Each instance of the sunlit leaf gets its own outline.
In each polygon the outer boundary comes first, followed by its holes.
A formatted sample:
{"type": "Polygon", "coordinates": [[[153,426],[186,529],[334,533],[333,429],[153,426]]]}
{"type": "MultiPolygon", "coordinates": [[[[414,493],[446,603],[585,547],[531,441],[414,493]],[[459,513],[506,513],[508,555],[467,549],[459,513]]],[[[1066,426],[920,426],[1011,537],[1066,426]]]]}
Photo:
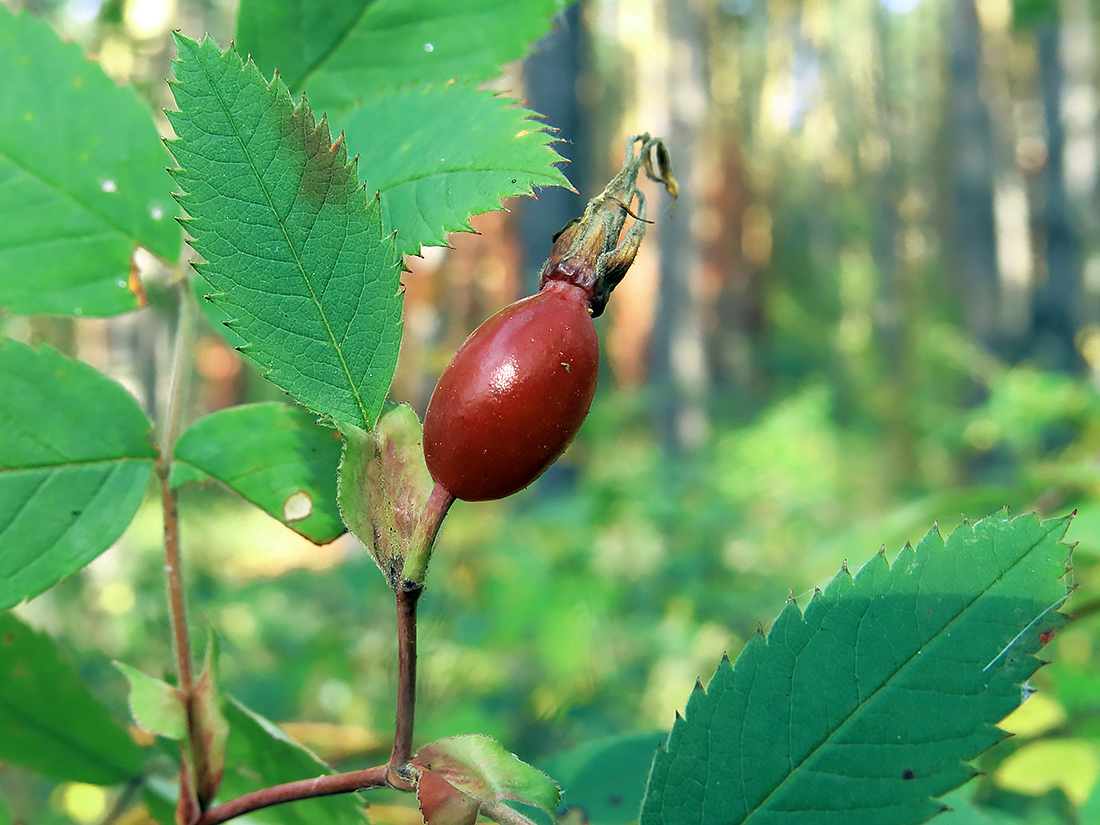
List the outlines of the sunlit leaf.
{"type": "Polygon", "coordinates": [[[0,338],[0,434],[0,575],[0,610],[38,594],[94,559],[118,538],[136,513],[151,474],[155,452],[147,439],[150,423],[132,396],[126,390],[85,363],[66,358],[47,346],[36,349],[15,341],[0,338]]]}
{"type": "Polygon", "coordinates": [[[132,251],[139,244],[171,262],[179,257],[182,235],[173,218],[178,209],[170,197],[171,181],[164,170],[168,160],[149,110],[131,88],[118,88],[97,64],[86,59],[76,44],[62,42],[46,23],[27,14],[15,15],[0,5],[0,151],[0,305],[21,313],[111,315],[135,309],[139,301],[128,285],[132,251]]]}
{"type": "Polygon", "coordinates": [[[92,694],[70,663],[63,658],[50,637],[25,625],[11,613],[0,614],[0,759],[59,779],[101,785],[122,784],[142,772],[142,753],[126,732],[92,694]]]}
{"type": "Polygon", "coordinates": [[[198,477],[215,478],[300,534],[319,544],[330,542],[345,531],[337,505],[336,474],[341,452],[341,442],[337,431],[317,424],[316,415],[295,406],[274,401],[233,407],[207,415],[191,425],[178,440],[174,452],[173,484],[198,477]],[[186,472],[188,467],[198,470],[198,474],[186,472]]]}
{"type": "Polygon", "coordinates": [[[562,160],[549,146],[554,138],[529,110],[466,83],[439,86],[406,88],[371,97],[343,112],[339,121],[346,134],[350,152],[358,155],[367,188],[380,191],[385,227],[396,231],[401,254],[417,254],[421,245],[444,245],[446,232],[470,231],[469,217],[501,208],[502,198],[532,194],[532,186],[570,186],[554,163],[562,160]],[[396,138],[379,140],[379,128],[396,138]]]}
{"type": "Polygon", "coordinates": [[[266,83],[253,63],[244,64],[232,48],[223,54],[209,37],[200,44],[177,34],[174,92],[179,111],[168,114],[179,137],[168,144],[180,167],[174,172],[183,192],[178,198],[190,217],[185,223],[193,247],[206,259],[198,268],[216,292],[211,296],[230,317],[233,330],[247,342],[241,351],[259,365],[267,377],[304,405],[341,423],[369,429],[380,411],[394,371],[401,335],[400,269],[392,238],[383,235],[378,202],[368,202],[341,140],[332,141],[326,123],[316,124],[308,104],[293,105],[281,80],[266,83]]]}
{"type": "Polygon", "coordinates": [[[1034,654],[1064,620],[1056,610],[1065,598],[1069,547],[1060,541],[1069,519],[1040,522],[1032,515],[1013,519],[1002,513],[956,529],[945,543],[934,529],[914,548],[908,546],[890,566],[881,552],[853,577],[843,570],[801,613],[792,599],[766,636],[755,635],[733,665],[723,661],[707,688],[697,687],[653,766],[642,813],[641,825],[700,825],[704,823],[873,821],[882,825],[923,822],[944,808],[936,798],[971,778],[977,771],[966,763],[1007,735],[995,725],[1021,703],[1022,685],[1041,664],[1034,654]]]}
{"type": "Polygon", "coordinates": [[[503,64],[524,56],[531,43],[549,30],[553,14],[566,4],[561,0],[375,0],[367,3],[344,0],[316,7],[287,0],[241,0],[236,41],[267,72],[278,69],[286,84],[297,93],[305,90],[318,110],[332,112],[385,88],[403,86],[413,81],[425,82],[455,79],[483,81],[497,74],[503,64]]]}

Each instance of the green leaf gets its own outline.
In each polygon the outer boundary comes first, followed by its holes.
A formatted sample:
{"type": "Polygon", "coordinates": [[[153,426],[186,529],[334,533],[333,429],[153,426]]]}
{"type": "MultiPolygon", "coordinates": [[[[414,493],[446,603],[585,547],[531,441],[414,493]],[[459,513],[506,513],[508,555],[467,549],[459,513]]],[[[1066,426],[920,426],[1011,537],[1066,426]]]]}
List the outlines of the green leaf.
{"type": "MultiPolygon", "coordinates": [[[[274,724],[231,699],[222,707],[230,727],[227,767],[219,797],[223,801],[263,787],[331,773],[331,769],[305,748],[292,740],[274,724]]],[[[344,794],[294,802],[249,814],[249,819],[279,825],[362,825],[365,821],[361,799],[355,794],[344,794]]]]}
{"type": "Polygon", "coordinates": [[[207,261],[197,267],[218,293],[211,296],[230,316],[233,330],[249,343],[241,351],[259,365],[267,377],[304,405],[342,424],[369,429],[381,410],[395,367],[401,336],[400,266],[392,238],[383,235],[378,201],[368,204],[342,140],[332,141],[326,123],[317,125],[306,102],[294,107],[280,79],[266,84],[253,63],[244,64],[233,49],[222,53],[209,37],[200,44],[177,34],[179,55],[173,87],[179,111],[168,114],[179,138],[168,144],[180,167],[174,173],[183,191],[178,200],[190,216],[185,222],[193,246],[207,261]]]}
{"type": "Polygon", "coordinates": [[[161,680],[146,674],[127,664],[115,661],[115,666],[127,679],[130,691],[129,700],[131,713],[136,723],[142,728],[152,733],[179,741],[187,737],[187,714],[184,701],[177,688],[161,680]]]}
{"type": "Polygon", "coordinates": [[[496,740],[484,735],[466,735],[440,740],[420,749],[414,757],[415,763],[443,779],[453,787],[484,804],[514,801],[537,807],[554,817],[561,794],[559,786],[545,774],[504,749],[496,740]]]}
{"type": "Polygon", "coordinates": [[[706,690],[698,686],[654,763],[642,811],[641,824],[873,821],[882,825],[923,822],[943,809],[935,798],[967,781],[977,771],[966,763],[1007,735],[994,725],[1021,703],[1022,685],[1042,663],[1033,655],[1064,619],[1056,610],[1065,598],[1069,547],[1060,541],[1069,519],[1038,521],[1033,515],[1012,519],[1002,513],[955,530],[945,544],[934,528],[916,548],[906,547],[891,566],[881,552],[852,578],[845,569],[811,600],[803,616],[792,599],[767,635],[753,637],[733,666],[724,660],[706,690]]]}
{"type": "Polygon", "coordinates": [[[337,505],[336,474],[340,459],[341,443],[337,431],[316,424],[316,416],[298,407],[277,402],[266,402],[228,408],[200,418],[178,440],[174,451],[177,461],[173,469],[173,484],[205,476],[215,478],[295,531],[318,544],[331,542],[345,531],[337,505]]]}
{"type": "Polygon", "coordinates": [[[170,262],[179,258],[182,234],[172,218],[177,210],[170,196],[171,182],[164,169],[168,160],[148,108],[130,88],[118,88],[96,63],[86,60],[76,44],[62,42],[46,23],[27,14],[15,15],[0,5],[0,159],[0,304],[20,313],[54,313],[84,315],[111,315],[136,309],[139,300],[127,286],[133,249],[140,244],[170,262]]]}
{"type": "Polygon", "coordinates": [[[151,424],[129,392],[85,363],[68,359],[45,345],[38,350],[16,341],[0,338],[0,433],[0,595],[0,609],[6,609],[47,589],[58,580],[80,569],[110,546],[128,526],[138,508],[151,474],[155,452],[146,439],[151,424]]]}
{"type": "Polygon", "coordinates": [[[501,209],[502,198],[533,194],[532,186],[569,186],[568,181],[553,164],[562,160],[549,145],[554,139],[531,111],[516,106],[514,102],[468,84],[408,88],[369,98],[340,115],[340,124],[348,136],[349,151],[359,156],[367,188],[381,192],[384,227],[395,230],[400,254],[416,254],[422,245],[445,245],[445,232],[470,231],[469,216],[501,209]],[[379,139],[379,130],[400,137],[389,141],[379,139]]]}
{"type": "Polygon", "coordinates": [[[406,405],[391,404],[370,433],[355,429],[346,430],[344,441],[345,445],[339,469],[339,505],[348,528],[368,549],[392,586],[399,581],[410,542],[433,485],[423,454],[421,425],[414,411],[406,405]]]}
{"type": "Polygon", "coordinates": [[[655,753],[667,737],[666,733],[644,733],[613,737],[591,742],[568,752],[556,756],[543,766],[549,774],[557,778],[565,790],[563,801],[566,810],[581,809],[589,825],[625,825],[636,822],[644,793],[647,776],[655,753]]]}
{"type": "Polygon", "coordinates": [[[308,92],[317,109],[332,112],[388,87],[450,79],[483,81],[497,75],[503,64],[523,57],[530,44],[549,30],[552,15],[566,4],[560,0],[527,0],[518,3],[495,0],[376,0],[356,3],[344,0],[308,11],[308,5],[283,0],[241,0],[236,42],[267,71],[278,68],[290,89],[308,92]]]}
{"type": "Polygon", "coordinates": [[[142,773],[142,753],[125,731],[91,693],[74,669],[61,655],[50,637],[28,627],[11,613],[0,614],[0,759],[59,779],[101,785],[121,784],[142,773]]]}

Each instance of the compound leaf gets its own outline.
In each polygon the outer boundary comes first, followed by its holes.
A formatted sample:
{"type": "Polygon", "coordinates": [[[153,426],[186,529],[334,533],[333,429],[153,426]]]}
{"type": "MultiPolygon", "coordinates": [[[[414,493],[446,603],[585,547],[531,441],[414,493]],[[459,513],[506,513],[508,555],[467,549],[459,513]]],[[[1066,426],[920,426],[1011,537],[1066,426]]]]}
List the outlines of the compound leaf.
{"type": "Polygon", "coordinates": [[[336,475],[341,453],[339,433],[316,423],[316,416],[298,407],[277,402],[266,402],[239,406],[215,412],[196,421],[177,441],[174,452],[177,462],[173,468],[173,484],[197,477],[213,477],[311,541],[321,544],[334,540],[345,531],[337,504],[336,475]]]}
{"type": "Polygon", "coordinates": [[[1064,621],[1057,609],[1065,598],[1069,547],[1060,541],[1069,519],[1039,521],[1033,516],[1014,518],[1002,513],[956,529],[945,542],[934,528],[916,547],[906,547],[891,566],[880,553],[853,577],[844,570],[800,612],[792,599],[766,636],[754,636],[733,665],[724,660],[706,690],[698,686],[653,764],[640,825],[702,825],[706,823],[835,823],[865,821],[886,825],[923,822],[945,808],[936,798],[963,783],[977,772],[966,763],[1007,735],[995,725],[1021,703],[1023,684],[1041,664],[1034,654],[1064,621]]]}
{"type": "Polygon", "coordinates": [[[518,3],[495,0],[373,0],[369,2],[340,1],[315,7],[286,0],[241,0],[236,42],[267,70],[278,69],[286,84],[296,92],[306,91],[318,110],[333,112],[388,87],[455,79],[480,82],[495,76],[503,64],[522,57],[532,42],[548,31],[553,14],[566,4],[560,0],[527,0],[518,3]]]}
{"type": "Polygon", "coordinates": [[[120,784],[142,773],[142,753],[126,732],[91,693],[70,663],[63,658],[50,637],[25,625],[11,613],[0,614],[0,759],[59,779],[101,785],[120,784]]]}
{"type": "Polygon", "coordinates": [[[0,303],[17,312],[112,316],[138,307],[137,295],[128,286],[133,248],[140,244],[170,262],[179,258],[182,234],[171,217],[178,211],[170,196],[171,182],[164,169],[168,160],[148,108],[130,88],[119,88],[74,44],[62,42],[46,23],[27,14],[15,15],[0,5],[0,161],[0,303]]]}
{"type": "Polygon", "coordinates": [[[532,194],[534,186],[570,186],[554,163],[562,160],[549,145],[555,138],[538,123],[533,112],[515,106],[513,102],[465,83],[439,86],[409,88],[369,98],[342,113],[340,120],[348,136],[350,150],[359,155],[368,188],[380,192],[385,226],[396,231],[400,254],[417,254],[422,245],[444,245],[446,232],[471,231],[469,216],[500,209],[502,198],[532,194]],[[395,141],[377,140],[378,129],[401,137],[395,141]]]}
{"type": "Polygon", "coordinates": [[[180,168],[173,171],[183,192],[177,197],[190,217],[185,223],[195,249],[206,261],[196,267],[218,293],[209,296],[227,312],[233,330],[247,342],[241,351],[259,365],[267,377],[304,405],[341,423],[369,430],[380,411],[395,368],[401,334],[400,266],[392,238],[384,236],[377,199],[369,204],[342,140],[332,141],[326,122],[317,124],[305,100],[295,108],[281,79],[266,83],[253,62],[243,63],[233,48],[223,53],[208,37],[201,44],[177,34],[178,61],[173,89],[179,110],[168,114],[179,137],[168,144],[180,168]]]}
{"type": "Polygon", "coordinates": [[[135,515],[151,474],[155,453],[147,438],[151,425],[133,397],[125,389],[83,362],[66,358],[47,346],[34,347],[0,338],[0,433],[0,595],[0,610],[38,594],[94,559],[119,537],[135,515]]]}

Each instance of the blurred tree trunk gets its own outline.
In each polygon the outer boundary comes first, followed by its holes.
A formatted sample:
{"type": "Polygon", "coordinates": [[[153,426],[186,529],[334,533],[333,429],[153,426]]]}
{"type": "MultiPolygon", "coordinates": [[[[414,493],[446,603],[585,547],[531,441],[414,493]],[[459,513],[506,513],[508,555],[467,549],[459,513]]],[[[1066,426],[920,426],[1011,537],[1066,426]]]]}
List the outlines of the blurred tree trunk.
{"type": "Polygon", "coordinates": [[[1064,78],[1059,49],[1059,26],[1054,21],[1040,24],[1036,31],[1039,63],[1040,85],[1047,139],[1047,160],[1043,175],[1044,206],[1042,211],[1040,232],[1045,241],[1045,275],[1033,295],[1030,353],[1040,367],[1078,373],[1085,366],[1075,343],[1078,322],[1076,309],[1081,299],[1079,244],[1071,221],[1066,182],[1065,156],[1066,134],[1062,116],[1064,78]]]}
{"type": "Polygon", "coordinates": [[[590,146],[587,114],[578,95],[578,84],[587,65],[588,40],[584,25],[584,1],[568,5],[555,21],[555,29],[536,44],[532,53],[523,63],[528,107],[546,117],[546,122],[555,129],[562,142],[555,147],[559,153],[571,161],[563,170],[580,194],[556,187],[539,190],[537,200],[523,198],[517,208],[521,239],[523,279],[526,295],[534,292],[538,285],[539,268],[549,254],[550,238],[570,220],[583,212],[585,200],[597,192],[587,192],[592,156],[603,157],[606,148],[590,146]]]}
{"type": "Polygon", "coordinates": [[[970,334],[979,342],[995,351],[1001,349],[997,327],[999,295],[994,210],[993,152],[990,119],[981,92],[981,33],[975,0],[954,0],[950,20],[950,77],[948,133],[953,165],[953,202],[950,240],[953,266],[964,304],[965,320],[970,334]]]}
{"type": "MultiPolygon", "coordinates": [[[[696,159],[703,156],[706,106],[708,97],[707,58],[709,51],[706,22],[692,2],[665,0],[663,8],[668,40],[664,95],[669,119],[664,134],[672,154],[675,173],[681,185],[674,215],[660,224],[659,276],[656,313],[651,347],[652,379],[657,425],[660,438],[668,453],[673,454],[701,446],[707,437],[706,402],[708,379],[703,337],[700,254],[693,232],[701,202],[696,187],[696,159]]],[[[660,204],[655,204],[652,214],[665,211],[660,204]]],[[[644,93],[655,94],[659,91],[647,89],[644,93]]]]}
{"type": "Polygon", "coordinates": [[[890,31],[885,10],[880,6],[872,12],[876,34],[877,58],[881,79],[876,91],[876,105],[881,131],[892,150],[873,182],[870,252],[879,278],[878,309],[876,315],[877,337],[880,343],[884,378],[889,390],[885,393],[887,428],[895,466],[904,465],[903,476],[912,473],[912,430],[909,420],[908,392],[911,384],[907,346],[904,290],[899,272],[898,239],[902,229],[898,209],[902,188],[899,176],[901,141],[895,127],[896,118],[893,108],[894,73],[890,60],[890,31]]]}

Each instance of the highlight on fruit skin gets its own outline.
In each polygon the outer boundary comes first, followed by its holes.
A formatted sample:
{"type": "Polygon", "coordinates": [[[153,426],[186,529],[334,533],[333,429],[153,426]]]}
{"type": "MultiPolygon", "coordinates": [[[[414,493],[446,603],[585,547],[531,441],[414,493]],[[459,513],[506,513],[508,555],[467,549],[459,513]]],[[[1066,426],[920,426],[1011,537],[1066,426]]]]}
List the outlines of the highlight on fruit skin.
{"type": "Polygon", "coordinates": [[[646,199],[636,184],[641,169],[675,196],[677,189],[663,141],[645,134],[629,138],[623,167],[599,196],[590,201],[583,214],[555,236],[551,253],[543,267],[539,292],[507,306],[479,326],[459,348],[439,379],[424,416],[423,441],[427,467],[435,482],[456,498],[471,501],[499,499],[524,489],[542,474],[569,446],[587,415],[595,392],[599,369],[599,342],[592,319],[603,312],[612,289],[622,280],[637,255],[646,227],[646,199]]]}

